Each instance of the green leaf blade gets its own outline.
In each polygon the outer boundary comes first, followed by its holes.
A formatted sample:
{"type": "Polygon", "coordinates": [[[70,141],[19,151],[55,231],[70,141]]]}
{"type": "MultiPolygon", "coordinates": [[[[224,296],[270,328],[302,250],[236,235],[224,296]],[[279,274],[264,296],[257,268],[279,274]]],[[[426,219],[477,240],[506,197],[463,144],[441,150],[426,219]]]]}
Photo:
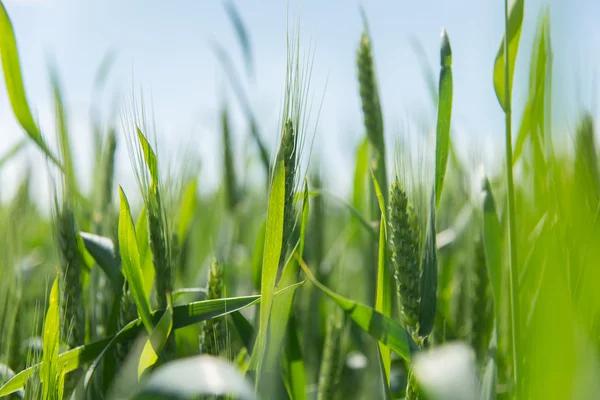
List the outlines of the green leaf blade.
{"type": "MultiPolygon", "coordinates": [[[[392,283],[387,251],[387,232],[386,211],[384,199],[378,182],[373,171],[371,173],[374,187],[381,214],[379,232],[378,257],[378,264],[376,294],[375,305],[375,310],[387,317],[392,317],[392,283]]],[[[380,360],[385,378],[387,391],[389,392],[391,364],[391,352],[389,348],[381,343],[379,343],[380,360]]]]}
{"type": "Polygon", "coordinates": [[[158,163],[156,155],[154,151],[150,145],[147,139],[140,129],[140,128],[136,126],[136,130],[138,138],[144,157],[145,162],[147,167],[150,174],[151,182],[151,188],[152,193],[156,193],[158,189],[158,181],[159,177],[158,168],[158,163]]]}
{"type": "Polygon", "coordinates": [[[138,364],[138,379],[140,379],[145,371],[154,365],[158,359],[158,355],[165,345],[173,327],[173,309],[171,297],[167,295],[167,307],[161,318],[145,344],[138,364]]]}
{"type": "Polygon", "coordinates": [[[42,358],[43,362],[40,373],[40,378],[43,382],[42,389],[42,398],[47,399],[62,398],[63,385],[61,385],[63,371],[58,361],[59,354],[60,330],[59,301],[59,294],[58,290],[59,284],[59,279],[57,275],[52,286],[49,299],[49,306],[44,320],[43,339],[43,353],[42,358]]]}
{"type": "Polygon", "coordinates": [[[5,7],[0,1],[0,52],[6,87],[13,112],[18,122],[27,134],[48,157],[53,162],[60,167],[59,161],[50,150],[44,140],[41,132],[34,119],[26,97],[15,36],[12,24],[5,7]]]}
{"type": "Polygon", "coordinates": [[[276,279],[278,271],[280,254],[282,250],[285,193],[285,170],[283,160],[278,157],[274,170],[272,183],[269,197],[262,267],[261,284],[262,299],[260,309],[259,331],[254,353],[258,355],[259,359],[253,358],[257,363],[257,375],[259,378],[263,362],[262,358],[266,349],[269,322],[272,305],[276,279]]]}
{"type": "Polygon", "coordinates": [[[441,69],[439,81],[439,96],[436,133],[435,183],[436,191],[436,207],[438,207],[441,197],[446,171],[450,144],[450,134],[452,107],[453,91],[453,82],[451,65],[452,61],[452,54],[449,40],[445,28],[442,32],[441,47],[441,69]]]}
{"type": "Polygon", "coordinates": [[[512,88],[513,78],[516,58],[518,50],[524,12],[524,0],[515,0],[512,5],[508,14],[507,29],[506,35],[502,39],[494,63],[493,79],[495,92],[498,100],[504,111],[508,111],[509,104],[512,88]],[[508,37],[508,54],[509,60],[508,69],[509,73],[508,75],[509,79],[508,86],[509,93],[506,93],[505,70],[506,61],[505,58],[505,41],[508,37]]]}
{"type": "Polygon", "coordinates": [[[152,332],[153,326],[151,319],[151,308],[149,300],[145,293],[144,286],[144,278],[141,266],[136,234],[128,201],[121,187],[119,185],[120,209],[118,230],[119,244],[123,269],[123,273],[129,283],[138,312],[148,332],[152,332]]]}
{"type": "Polygon", "coordinates": [[[155,273],[150,246],[150,241],[148,229],[147,207],[143,206],[137,220],[135,228],[138,247],[143,278],[143,282],[144,292],[147,298],[149,298],[154,284],[155,273]]]}

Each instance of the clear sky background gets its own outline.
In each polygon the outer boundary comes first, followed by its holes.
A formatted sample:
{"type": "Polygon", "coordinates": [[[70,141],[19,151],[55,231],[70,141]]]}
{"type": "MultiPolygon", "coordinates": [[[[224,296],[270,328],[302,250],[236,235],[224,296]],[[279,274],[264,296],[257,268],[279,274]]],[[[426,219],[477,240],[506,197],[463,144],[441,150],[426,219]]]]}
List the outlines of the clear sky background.
{"type": "MultiPolygon", "coordinates": [[[[210,45],[215,40],[230,49],[239,71],[243,73],[241,53],[222,1],[210,0],[4,0],[16,33],[28,97],[52,145],[54,127],[48,71],[50,60],[58,66],[69,111],[71,135],[75,137],[80,178],[84,179],[91,174],[91,136],[88,119],[95,73],[106,52],[113,49],[117,56],[106,91],[106,99],[129,97],[133,85],[151,94],[160,152],[176,159],[183,149],[196,148],[202,162],[201,187],[210,188],[220,179],[220,143],[218,111],[225,98],[234,106],[236,102],[210,45]]],[[[492,64],[504,29],[502,0],[366,0],[362,2],[370,24],[383,107],[388,143],[422,119],[435,126],[434,112],[426,87],[423,71],[411,43],[415,39],[420,42],[437,77],[439,70],[439,37],[442,26],[448,30],[453,51],[454,95],[453,136],[460,148],[469,149],[486,162],[500,158],[503,151],[503,116],[492,87],[492,64]]],[[[235,2],[249,30],[256,68],[255,82],[247,85],[266,143],[275,148],[285,70],[287,9],[292,21],[300,11],[302,46],[312,45],[315,53],[311,88],[315,98],[315,111],[324,95],[312,156],[321,161],[325,179],[335,188],[346,189],[350,181],[355,147],[363,133],[356,75],[355,56],[362,28],[358,1],[350,0],[239,0],[235,2]]],[[[560,130],[572,124],[581,109],[586,108],[598,116],[599,108],[594,99],[598,90],[597,72],[600,59],[600,0],[527,0],[515,88],[515,122],[519,121],[527,86],[527,70],[536,21],[544,3],[550,6],[555,61],[554,70],[556,125],[560,130]]],[[[34,166],[38,184],[46,174],[41,154],[31,147],[0,174],[3,198],[21,177],[27,162],[34,166]]],[[[0,96],[1,155],[24,135],[13,119],[2,80],[0,96]]],[[[124,140],[120,134],[116,182],[135,189],[124,140]]],[[[234,130],[241,137],[235,143],[239,152],[251,146],[241,113],[234,108],[234,130]]]]}

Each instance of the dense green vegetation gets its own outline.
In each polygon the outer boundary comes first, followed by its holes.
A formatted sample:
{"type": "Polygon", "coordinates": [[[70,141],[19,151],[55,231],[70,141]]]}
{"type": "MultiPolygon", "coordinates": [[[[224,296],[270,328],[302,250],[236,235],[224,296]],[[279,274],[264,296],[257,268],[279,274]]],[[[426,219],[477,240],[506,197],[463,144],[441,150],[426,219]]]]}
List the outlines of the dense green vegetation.
{"type": "MultiPolygon", "coordinates": [[[[505,116],[506,151],[502,173],[487,177],[460,157],[451,133],[453,90],[451,40],[444,29],[441,34],[435,146],[415,151],[405,137],[393,138],[400,146],[391,146],[384,126],[376,65],[366,19],[362,36],[357,33],[356,84],[361,99],[365,135],[357,147],[351,197],[345,200],[329,192],[307,160],[312,140],[310,92],[311,56],[305,58],[295,30],[288,37],[286,78],[277,150],[265,146],[247,97],[232,69],[225,68],[247,117],[249,130],[268,188],[252,186],[238,177],[228,107],[221,113],[222,181],[215,193],[202,192],[193,161],[173,173],[158,156],[152,119],[139,98],[123,107],[119,121],[94,122],[94,173],[88,193],[76,177],[68,119],[56,70],[52,74],[58,145],[49,145],[32,115],[24,89],[15,38],[9,17],[0,1],[0,55],[11,108],[28,138],[0,159],[3,166],[28,143],[39,148],[37,168],[47,168],[55,185],[49,217],[35,201],[28,174],[10,201],[0,205],[0,397],[55,399],[253,398],[276,399],[502,399],[595,398],[600,370],[600,271],[595,265],[600,256],[600,176],[592,116],[585,114],[575,129],[573,149],[562,145],[572,133],[552,132],[552,53],[548,12],[541,13],[530,62],[528,99],[520,121],[513,121],[511,91],[523,20],[524,0],[516,0],[503,17],[507,25],[489,78],[505,116]],[[126,145],[140,193],[125,193],[115,172],[115,148],[126,145]],[[129,202],[141,198],[141,208],[129,202]]],[[[253,62],[247,32],[235,8],[226,6],[248,65],[253,62]]],[[[98,70],[98,88],[109,71],[110,60],[98,70]]],[[[217,55],[226,68],[229,59],[227,49],[217,48],[217,55]]]]}

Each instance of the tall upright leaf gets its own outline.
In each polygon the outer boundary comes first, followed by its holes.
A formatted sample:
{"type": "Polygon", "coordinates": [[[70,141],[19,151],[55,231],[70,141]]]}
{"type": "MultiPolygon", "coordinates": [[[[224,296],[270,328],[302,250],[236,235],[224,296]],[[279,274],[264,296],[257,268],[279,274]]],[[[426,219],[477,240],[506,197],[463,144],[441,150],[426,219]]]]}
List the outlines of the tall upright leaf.
{"type": "MultiPolygon", "coordinates": [[[[381,216],[379,231],[378,264],[375,306],[375,310],[390,318],[392,317],[392,276],[389,267],[387,247],[387,233],[386,210],[383,196],[379,185],[373,171],[372,173],[373,184],[380,208],[381,216]]],[[[390,381],[391,359],[391,353],[390,349],[380,343],[379,349],[383,371],[388,388],[390,381]]]]}
{"type": "MultiPolygon", "coordinates": [[[[292,400],[306,399],[306,382],[304,366],[304,362],[297,338],[294,338],[295,333],[288,330],[289,325],[295,324],[292,308],[295,292],[289,292],[288,294],[280,296],[273,304],[271,312],[269,327],[269,342],[267,348],[266,367],[272,370],[279,360],[281,360],[284,376],[284,384],[292,400]],[[296,375],[286,374],[285,371],[295,371],[296,375]],[[286,333],[288,337],[284,343],[286,333]],[[282,352],[282,344],[285,345],[282,352]]],[[[309,202],[307,181],[305,180],[303,195],[303,201],[300,237],[297,245],[293,250],[286,263],[280,279],[276,286],[277,290],[295,283],[298,279],[299,266],[295,254],[301,257],[304,248],[306,227],[308,220],[309,202]]]]}
{"type": "Polygon", "coordinates": [[[59,306],[59,294],[58,290],[59,286],[59,280],[57,276],[52,286],[49,299],[49,305],[44,322],[43,339],[43,353],[42,360],[43,362],[40,373],[40,377],[43,382],[42,391],[42,400],[58,400],[62,399],[63,387],[63,378],[62,380],[63,370],[59,358],[60,327],[59,306]]]}
{"type": "Polygon", "coordinates": [[[277,161],[273,173],[273,177],[269,196],[265,237],[263,256],[261,286],[262,299],[260,309],[259,331],[254,351],[258,355],[259,359],[255,359],[257,363],[256,370],[259,377],[262,370],[262,366],[263,362],[262,358],[266,349],[269,322],[280,256],[282,249],[285,193],[285,169],[282,157],[277,157],[277,161]]]}
{"type": "Polygon", "coordinates": [[[451,64],[452,64],[452,52],[447,32],[443,28],[441,36],[441,43],[440,58],[441,67],[439,83],[439,96],[436,135],[435,183],[436,191],[436,206],[438,208],[442,192],[448,158],[450,142],[450,133],[452,106],[453,90],[453,84],[451,64]]]}
{"type": "Polygon", "coordinates": [[[509,99],[511,95],[514,71],[515,64],[519,43],[522,26],[524,11],[524,0],[514,0],[510,8],[508,15],[507,26],[507,30],[501,41],[494,63],[493,79],[495,92],[498,100],[504,111],[509,110],[509,99]],[[506,84],[505,73],[505,69],[506,63],[504,50],[506,38],[508,38],[508,72],[509,82],[506,84]],[[508,93],[505,92],[508,87],[508,93]]]}
{"type": "Polygon", "coordinates": [[[511,320],[511,333],[513,346],[513,366],[514,394],[518,397],[522,385],[518,372],[520,362],[519,358],[520,336],[520,306],[518,282],[518,256],[515,196],[514,192],[512,136],[512,115],[511,96],[514,70],[523,18],[524,0],[515,0],[509,11],[508,0],[505,0],[504,5],[505,36],[501,44],[494,67],[494,83],[496,94],[505,114],[505,144],[509,231],[509,277],[511,320]]]}
{"type": "Polygon", "coordinates": [[[135,230],[128,201],[121,187],[119,185],[120,205],[120,209],[118,229],[119,246],[121,254],[122,266],[123,273],[129,283],[138,312],[148,332],[152,332],[153,326],[151,318],[151,309],[149,300],[144,289],[144,281],[137,241],[135,230]]]}

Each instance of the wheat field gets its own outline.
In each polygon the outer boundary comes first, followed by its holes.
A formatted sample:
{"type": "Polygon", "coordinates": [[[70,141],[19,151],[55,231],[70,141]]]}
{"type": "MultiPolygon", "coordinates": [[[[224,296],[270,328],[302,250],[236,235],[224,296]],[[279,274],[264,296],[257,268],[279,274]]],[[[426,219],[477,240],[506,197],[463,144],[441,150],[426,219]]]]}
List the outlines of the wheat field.
{"type": "MultiPolygon", "coordinates": [[[[343,197],[331,190],[311,156],[320,109],[311,89],[313,53],[299,40],[299,27],[289,27],[277,146],[269,146],[243,88],[236,93],[249,129],[235,133],[229,103],[219,110],[219,184],[215,191],[204,191],[194,152],[174,171],[160,155],[152,112],[141,96],[131,96],[112,120],[93,126],[92,176],[81,182],[64,97],[56,70],[51,80],[57,143],[49,143],[27,100],[15,33],[8,13],[0,0],[0,52],[6,94],[24,139],[0,158],[0,168],[9,164],[26,145],[36,149],[35,167],[52,178],[51,204],[41,205],[27,173],[12,197],[0,205],[0,396],[9,399],[411,399],[596,399],[600,369],[600,220],[600,176],[593,114],[583,113],[570,132],[552,131],[552,51],[548,10],[539,12],[531,55],[519,52],[525,0],[504,1],[504,35],[491,45],[498,50],[488,79],[505,117],[501,165],[490,175],[465,158],[452,128],[454,90],[451,34],[442,29],[437,69],[431,72],[436,111],[431,141],[415,150],[408,131],[397,134],[384,124],[380,89],[387,83],[379,76],[366,12],[363,32],[356,32],[355,82],[349,82],[361,99],[362,139],[356,144],[350,194],[343,197]],[[236,141],[243,133],[253,149],[259,180],[244,179],[237,167],[236,141]],[[517,55],[530,65],[525,108],[513,111],[512,94],[517,55]],[[114,165],[117,148],[126,149],[137,186],[127,190],[114,165]]],[[[241,49],[248,63],[252,54],[242,14],[230,2],[225,5],[241,47],[219,49],[225,67],[230,53],[241,49]]],[[[224,68],[233,86],[241,77],[224,68]]]]}

